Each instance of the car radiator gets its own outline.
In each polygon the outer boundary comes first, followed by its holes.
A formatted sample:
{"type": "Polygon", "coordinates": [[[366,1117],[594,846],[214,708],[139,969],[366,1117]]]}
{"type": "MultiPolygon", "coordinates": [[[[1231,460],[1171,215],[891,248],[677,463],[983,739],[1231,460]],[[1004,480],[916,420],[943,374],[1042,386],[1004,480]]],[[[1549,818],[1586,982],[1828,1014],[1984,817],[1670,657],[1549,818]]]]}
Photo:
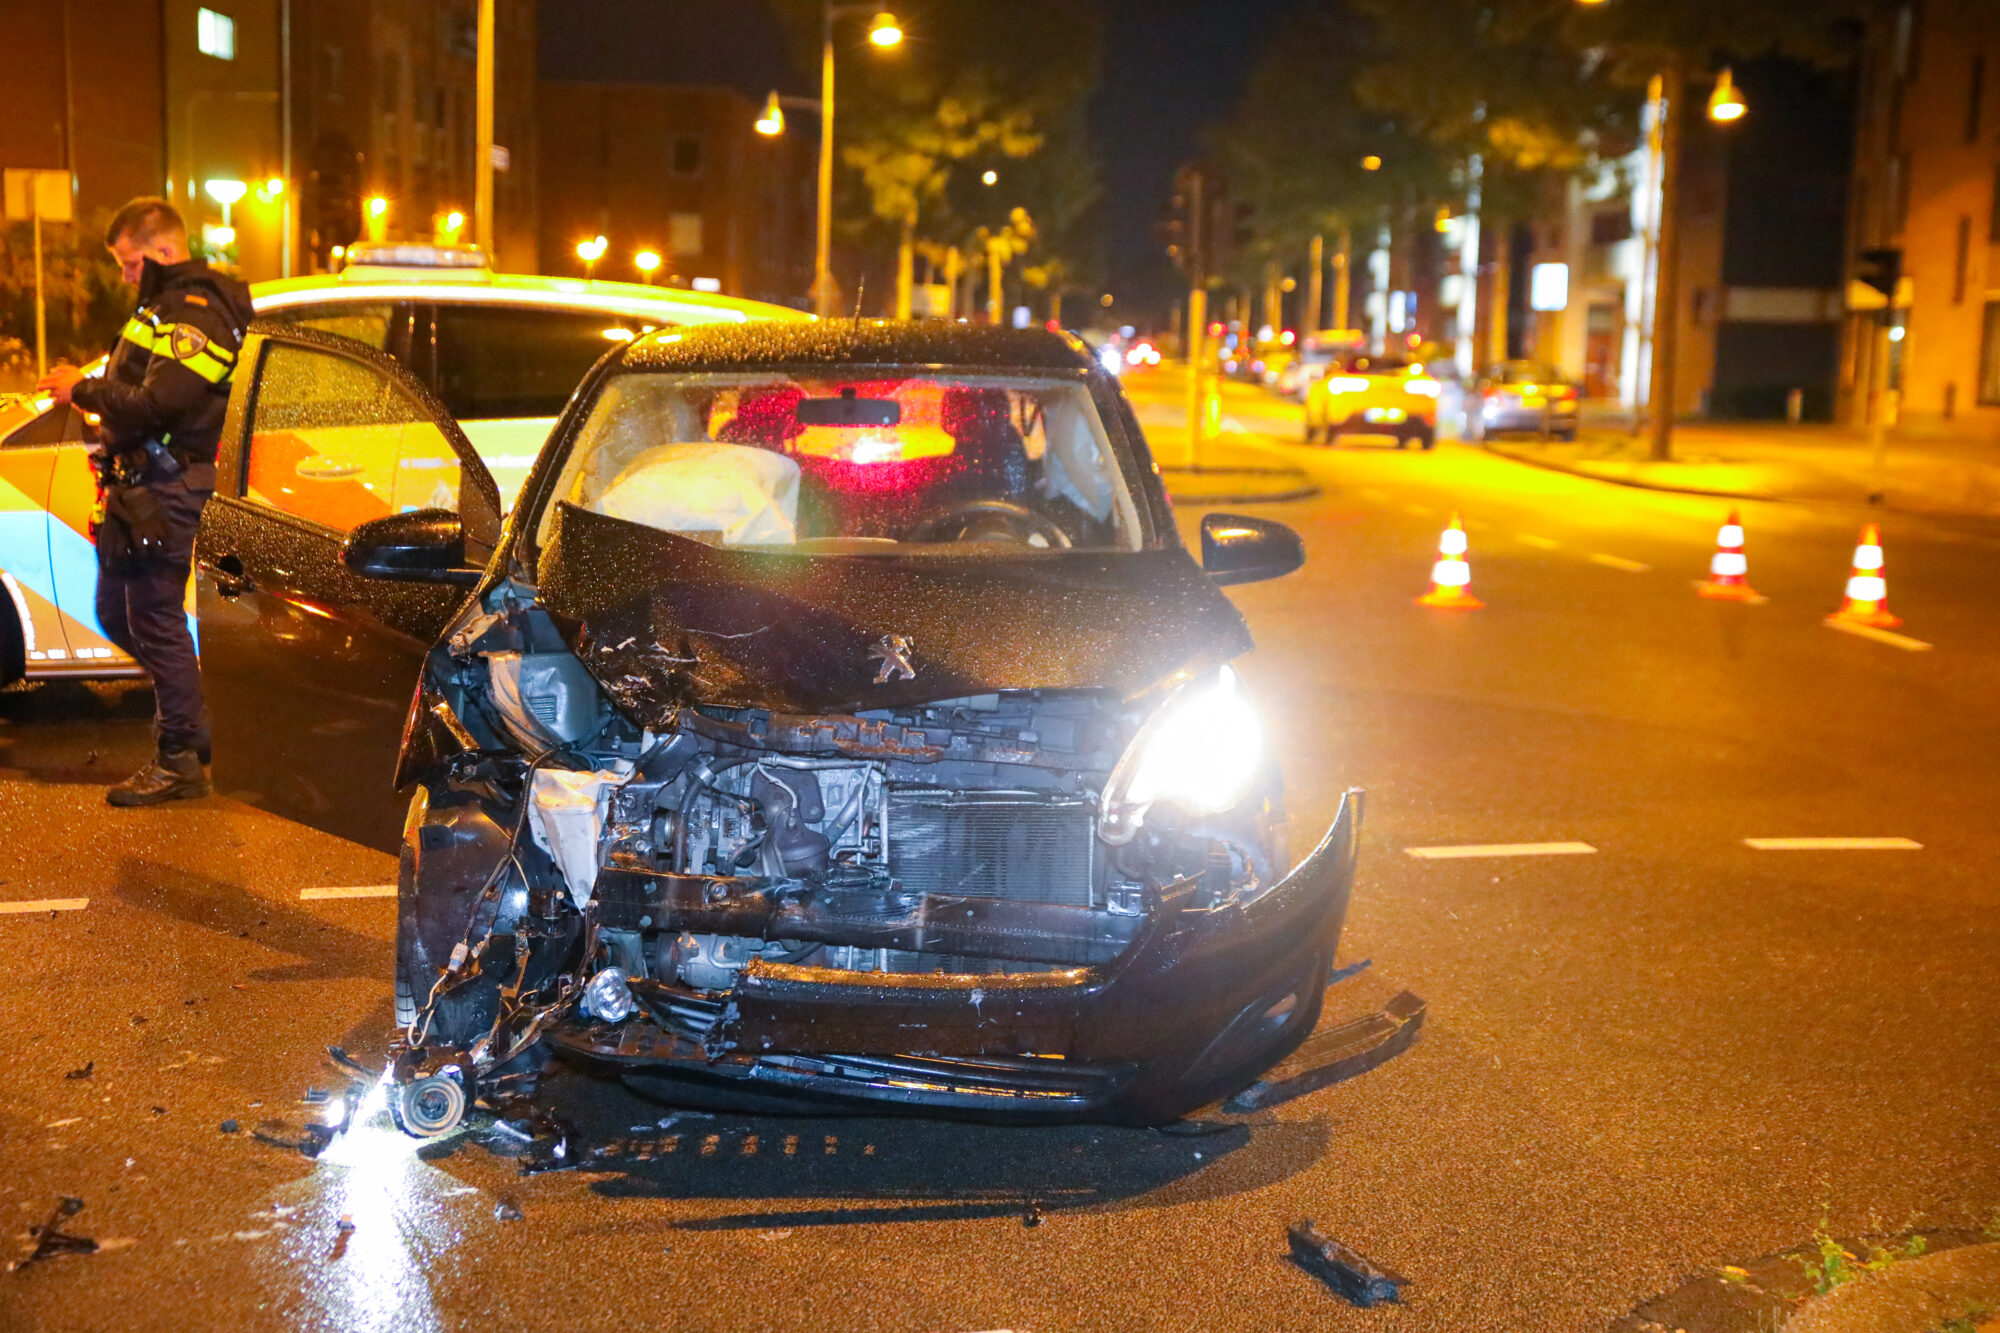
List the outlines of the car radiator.
{"type": "Polygon", "coordinates": [[[1094,802],[1087,798],[1027,792],[990,792],[894,787],[888,793],[887,839],[890,871],[906,892],[992,898],[1087,907],[1093,905],[1094,802]]]}

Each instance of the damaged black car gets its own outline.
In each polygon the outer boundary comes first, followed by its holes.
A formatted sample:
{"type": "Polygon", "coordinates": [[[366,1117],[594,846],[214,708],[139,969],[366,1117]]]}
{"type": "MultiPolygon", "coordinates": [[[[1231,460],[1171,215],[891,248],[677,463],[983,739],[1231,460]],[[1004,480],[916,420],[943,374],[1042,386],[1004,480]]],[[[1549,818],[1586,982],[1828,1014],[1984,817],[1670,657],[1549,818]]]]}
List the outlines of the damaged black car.
{"type": "MultiPolygon", "coordinates": [[[[258,614],[203,592],[203,648],[255,668],[251,637],[320,636],[315,679],[276,708],[319,782],[266,802],[329,827],[375,815],[333,793],[367,738],[313,727],[311,701],[365,696],[360,680],[434,629],[403,727],[394,786],[414,793],[401,821],[394,1107],[411,1133],[441,1133],[548,1053],[614,1073],[638,1091],[686,1106],[802,1112],[905,1111],[1007,1121],[1161,1123],[1246,1088],[1296,1048],[1317,1025],[1353,883],[1361,793],[1351,791],[1296,864],[1287,855],[1280,782],[1234,660],[1252,645],[1221,585],[1285,575],[1303,562],[1298,537],[1278,523],[1213,513],[1202,522],[1200,563],[1183,547],[1159,476],[1128,405],[1080,341],[1048,331],[844,323],[663,331],[612,350],[578,389],[504,522],[482,465],[441,413],[422,424],[452,448],[430,502],[357,523],[332,551],[280,542],[288,578],[320,561],[324,595],[258,614]]],[[[239,559],[203,576],[255,583],[239,559]]]]}

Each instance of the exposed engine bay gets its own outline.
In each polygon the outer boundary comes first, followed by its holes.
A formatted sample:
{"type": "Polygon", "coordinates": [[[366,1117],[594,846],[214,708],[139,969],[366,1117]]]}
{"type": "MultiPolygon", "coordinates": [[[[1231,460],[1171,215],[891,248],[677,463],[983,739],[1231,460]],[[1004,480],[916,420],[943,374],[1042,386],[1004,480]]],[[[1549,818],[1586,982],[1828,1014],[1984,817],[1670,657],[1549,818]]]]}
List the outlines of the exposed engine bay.
{"type": "MultiPolygon", "coordinates": [[[[743,978],[819,978],[831,973],[948,987],[1075,981],[1079,970],[1113,964],[1145,934],[1169,896],[1177,908],[1212,914],[1259,897],[1285,871],[1275,770],[1259,760],[1254,787],[1218,811],[1119,802],[1146,779],[1121,763],[1160,700],[1124,701],[1098,691],[1008,691],[849,715],[798,715],[755,709],[684,706],[645,726],[614,707],[550,614],[521,590],[504,585],[432,655],[414,724],[446,739],[409,815],[404,848],[404,914],[398,945],[398,1019],[413,1056],[475,1082],[498,1074],[558,1029],[594,1028],[602,1055],[608,1029],[649,1025],[652,1040],[715,1061],[752,1039],[737,999],[743,978]]],[[[890,1054],[936,1057],[1037,1056],[1047,1034],[996,1023],[975,1038],[938,1031],[890,1054]]],[[[1221,713],[1222,720],[1255,727],[1254,715],[1221,713]]]]}

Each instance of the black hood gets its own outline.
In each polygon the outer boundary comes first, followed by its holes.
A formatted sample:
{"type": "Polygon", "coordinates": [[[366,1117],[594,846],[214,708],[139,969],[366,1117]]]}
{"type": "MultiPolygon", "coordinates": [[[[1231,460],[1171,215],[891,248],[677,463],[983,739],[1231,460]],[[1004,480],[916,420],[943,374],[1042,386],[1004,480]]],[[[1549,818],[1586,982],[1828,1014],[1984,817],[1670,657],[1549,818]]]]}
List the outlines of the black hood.
{"type": "Polygon", "coordinates": [[[1252,646],[1241,615],[1184,551],[943,556],[816,556],[725,549],[561,504],[539,570],[540,599],[576,653],[628,717],[651,725],[677,705],[702,704],[841,714],[1007,690],[1102,688],[1123,698],[1232,659],[1252,646]],[[886,636],[916,674],[903,680],[886,636]]]}

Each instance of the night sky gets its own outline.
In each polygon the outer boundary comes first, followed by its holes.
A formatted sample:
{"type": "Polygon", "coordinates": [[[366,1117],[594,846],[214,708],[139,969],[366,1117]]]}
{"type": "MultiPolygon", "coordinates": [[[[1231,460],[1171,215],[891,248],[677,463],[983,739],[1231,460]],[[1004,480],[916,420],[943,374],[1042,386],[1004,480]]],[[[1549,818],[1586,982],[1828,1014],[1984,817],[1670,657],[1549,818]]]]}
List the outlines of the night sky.
{"type": "MultiPolygon", "coordinates": [[[[1275,19],[1304,0],[1098,0],[1107,17],[1102,86],[1091,107],[1092,132],[1102,166],[1111,286],[1127,309],[1162,313],[1178,282],[1153,233],[1167,206],[1176,165],[1196,154],[1202,128],[1227,116],[1275,19]]],[[[773,85],[809,92],[812,84],[794,71],[786,78],[782,31],[768,16],[723,0],[541,0],[540,61],[544,77],[617,81],[685,80],[729,84],[758,99],[773,85]]]]}
{"type": "Polygon", "coordinates": [[[1103,85],[1091,109],[1104,175],[1112,288],[1128,306],[1144,308],[1167,299],[1176,279],[1153,233],[1168,204],[1175,167],[1196,153],[1202,129],[1227,116],[1273,23],[1300,0],[1099,0],[1108,14],[1103,85]]]}

